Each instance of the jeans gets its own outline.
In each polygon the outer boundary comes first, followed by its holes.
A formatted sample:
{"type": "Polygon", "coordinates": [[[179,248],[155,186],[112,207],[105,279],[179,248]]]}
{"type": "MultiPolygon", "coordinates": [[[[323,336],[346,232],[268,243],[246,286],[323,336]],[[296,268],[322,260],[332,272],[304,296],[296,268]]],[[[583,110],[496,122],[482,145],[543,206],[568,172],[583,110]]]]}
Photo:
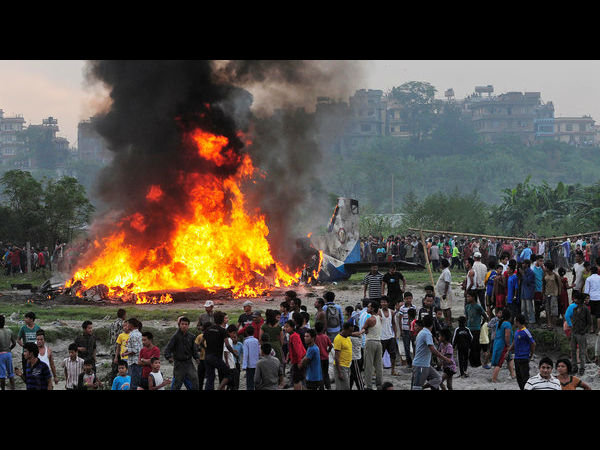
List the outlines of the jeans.
{"type": "Polygon", "coordinates": [[[215,369],[218,371],[220,379],[229,378],[229,369],[223,359],[215,355],[209,354],[205,354],[206,383],[205,390],[214,390],[215,373],[215,369]]]}
{"type": "Polygon", "coordinates": [[[521,313],[526,317],[528,324],[534,324],[536,321],[535,312],[534,299],[521,299],[521,313]]]}
{"type": "MultiPolygon", "coordinates": [[[[199,386],[197,372],[191,359],[187,361],[181,361],[175,360],[174,362],[173,379],[172,390],[179,390],[183,384],[185,377],[191,381],[191,386],[192,390],[199,390],[199,386]]],[[[186,384],[186,388],[188,387],[186,384]]]]}
{"type": "Polygon", "coordinates": [[[131,376],[131,385],[130,390],[137,390],[137,387],[140,386],[141,381],[142,367],[137,364],[131,364],[128,368],[128,375],[131,376]]]}
{"type": "Polygon", "coordinates": [[[246,368],[246,390],[251,391],[251,390],[255,390],[254,379],[256,368],[246,368]]]}

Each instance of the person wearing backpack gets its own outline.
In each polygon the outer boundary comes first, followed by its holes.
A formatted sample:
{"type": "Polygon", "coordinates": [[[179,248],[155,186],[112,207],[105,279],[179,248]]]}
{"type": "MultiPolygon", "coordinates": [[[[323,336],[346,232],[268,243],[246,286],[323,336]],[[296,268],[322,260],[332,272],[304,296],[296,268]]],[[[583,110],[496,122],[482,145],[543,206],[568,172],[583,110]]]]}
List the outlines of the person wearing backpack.
{"type": "Polygon", "coordinates": [[[324,298],[327,303],[322,307],[325,314],[327,334],[331,341],[333,342],[335,338],[340,331],[343,323],[343,314],[341,306],[338,304],[334,303],[335,295],[333,292],[329,291],[324,294],[324,298]]]}

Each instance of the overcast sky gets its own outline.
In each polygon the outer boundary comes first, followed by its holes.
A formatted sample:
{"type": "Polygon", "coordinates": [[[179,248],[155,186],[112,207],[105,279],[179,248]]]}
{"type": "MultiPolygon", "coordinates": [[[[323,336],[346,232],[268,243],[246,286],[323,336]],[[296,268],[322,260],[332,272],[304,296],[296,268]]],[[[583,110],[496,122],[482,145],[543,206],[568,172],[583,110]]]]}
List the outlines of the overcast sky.
{"type": "MultiPolygon", "coordinates": [[[[427,81],[437,88],[437,97],[442,98],[446,89],[453,88],[457,99],[472,93],[475,86],[492,84],[496,94],[512,91],[540,91],[543,102],[552,101],[555,107],[555,116],[581,116],[587,113],[600,122],[600,61],[514,61],[492,60],[460,61],[420,60],[414,61],[389,60],[385,61],[365,61],[367,79],[363,82],[357,82],[356,88],[380,89],[384,91],[408,81],[427,81]]],[[[93,113],[96,104],[101,103],[99,89],[91,91],[84,81],[84,61],[26,61],[6,60],[0,62],[0,109],[4,109],[5,117],[22,114],[28,124],[39,124],[44,117],[53,116],[59,120],[59,135],[68,138],[72,146],[76,144],[77,124],[80,120],[89,118],[93,113]]]]}

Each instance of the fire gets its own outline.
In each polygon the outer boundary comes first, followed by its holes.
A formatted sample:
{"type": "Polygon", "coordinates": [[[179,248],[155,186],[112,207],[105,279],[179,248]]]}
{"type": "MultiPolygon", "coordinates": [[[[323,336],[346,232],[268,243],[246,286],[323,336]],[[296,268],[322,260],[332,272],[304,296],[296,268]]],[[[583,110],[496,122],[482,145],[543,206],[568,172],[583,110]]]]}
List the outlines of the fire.
{"type": "Polygon", "coordinates": [[[323,252],[321,249],[319,252],[319,258],[318,267],[316,271],[313,270],[313,275],[316,281],[317,279],[318,281],[319,272],[320,274],[323,258],[323,252]]]}
{"type": "MultiPolygon", "coordinates": [[[[108,287],[110,296],[126,297],[136,293],[136,303],[165,303],[173,300],[167,293],[159,298],[145,296],[143,292],[198,287],[212,291],[219,289],[230,289],[235,297],[255,297],[261,295],[272,286],[288,286],[297,281],[301,273],[293,273],[274,260],[267,238],[269,231],[263,214],[259,211],[248,212],[240,186],[243,180],[251,180],[256,171],[248,154],[234,152],[227,138],[196,129],[189,136],[196,146],[194,157],[220,168],[231,168],[231,175],[217,175],[215,169],[204,173],[185,173],[172,182],[180,183],[189,197],[187,213],[162,219],[171,221],[176,227],[162,244],[152,246],[140,244],[144,233],[157,218],[137,212],[126,217],[117,224],[113,233],[93,245],[94,259],[89,264],[76,270],[68,287],[78,280],[87,288],[102,284],[108,287]]],[[[151,185],[145,198],[155,206],[170,200],[160,186],[151,185]]]]}

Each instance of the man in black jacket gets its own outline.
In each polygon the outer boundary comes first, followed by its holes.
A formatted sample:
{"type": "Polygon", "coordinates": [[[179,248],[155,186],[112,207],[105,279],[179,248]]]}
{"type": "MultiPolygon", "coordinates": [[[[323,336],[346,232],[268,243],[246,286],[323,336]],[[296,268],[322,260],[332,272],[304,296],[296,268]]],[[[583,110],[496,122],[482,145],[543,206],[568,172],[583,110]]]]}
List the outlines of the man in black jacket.
{"type": "Polygon", "coordinates": [[[199,382],[197,372],[192,361],[193,357],[198,363],[199,357],[196,346],[194,342],[195,337],[189,332],[189,327],[190,321],[186,316],[179,319],[179,329],[171,338],[164,351],[165,358],[170,362],[174,363],[173,380],[173,385],[172,390],[179,390],[185,378],[192,382],[192,390],[199,390],[199,382]]]}

